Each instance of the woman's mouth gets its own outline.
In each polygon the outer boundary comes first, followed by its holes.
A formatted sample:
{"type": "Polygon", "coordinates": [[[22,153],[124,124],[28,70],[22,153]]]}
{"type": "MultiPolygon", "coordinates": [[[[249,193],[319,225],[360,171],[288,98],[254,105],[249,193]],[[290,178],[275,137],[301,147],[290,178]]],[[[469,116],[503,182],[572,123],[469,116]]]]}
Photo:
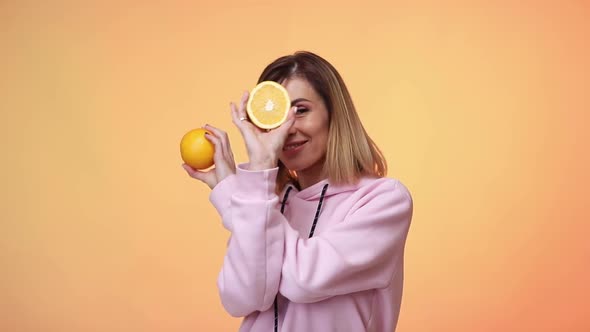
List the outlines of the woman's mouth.
{"type": "Polygon", "coordinates": [[[283,147],[283,151],[290,152],[298,151],[307,141],[301,141],[297,142],[294,142],[286,144],[283,147]]]}

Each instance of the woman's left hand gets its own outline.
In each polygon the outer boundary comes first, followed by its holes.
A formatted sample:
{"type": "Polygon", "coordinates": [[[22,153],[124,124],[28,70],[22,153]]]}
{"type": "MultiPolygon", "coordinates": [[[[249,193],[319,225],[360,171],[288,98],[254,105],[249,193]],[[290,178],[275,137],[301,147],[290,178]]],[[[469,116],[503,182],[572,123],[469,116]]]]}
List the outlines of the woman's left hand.
{"type": "Polygon", "coordinates": [[[277,128],[268,131],[257,127],[247,119],[246,105],[249,97],[249,92],[244,92],[238,109],[233,102],[230,105],[233,122],[240,131],[244,139],[250,161],[249,166],[249,170],[262,170],[277,167],[279,155],[291,128],[295,121],[295,113],[296,107],[292,107],[289,112],[286,122],[277,128]]]}

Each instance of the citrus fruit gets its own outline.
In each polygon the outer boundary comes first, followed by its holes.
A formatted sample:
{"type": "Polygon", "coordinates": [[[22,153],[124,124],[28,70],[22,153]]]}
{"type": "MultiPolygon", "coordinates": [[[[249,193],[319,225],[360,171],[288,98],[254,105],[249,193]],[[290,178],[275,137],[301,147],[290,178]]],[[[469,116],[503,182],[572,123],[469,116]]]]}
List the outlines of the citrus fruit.
{"type": "Polygon", "coordinates": [[[195,169],[206,169],[213,165],[214,146],[204,135],[209,131],[199,128],[188,131],[182,138],[180,144],[180,151],[182,159],[185,163],[195,169]]]}
{"type": "Polygon", "coordinates": [[[247,111],[250,121],[258,127],[264,129],[272,129],[277,127],[286,121],[291,104],[288,93],[283,86],[273,81],[262,81],[251,91],[247,106],[247,111]]]}

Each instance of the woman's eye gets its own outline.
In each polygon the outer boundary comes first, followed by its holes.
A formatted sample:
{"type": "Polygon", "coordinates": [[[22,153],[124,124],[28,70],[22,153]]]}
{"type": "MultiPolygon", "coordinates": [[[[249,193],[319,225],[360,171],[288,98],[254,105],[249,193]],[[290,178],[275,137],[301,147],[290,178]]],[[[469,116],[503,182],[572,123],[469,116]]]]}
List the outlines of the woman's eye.
{"type": "Polygon", "coordinates": [[[296,114],[302,114],[308,111],[308,109],[304,107],[298,107],[296,110],[296,114]]]}

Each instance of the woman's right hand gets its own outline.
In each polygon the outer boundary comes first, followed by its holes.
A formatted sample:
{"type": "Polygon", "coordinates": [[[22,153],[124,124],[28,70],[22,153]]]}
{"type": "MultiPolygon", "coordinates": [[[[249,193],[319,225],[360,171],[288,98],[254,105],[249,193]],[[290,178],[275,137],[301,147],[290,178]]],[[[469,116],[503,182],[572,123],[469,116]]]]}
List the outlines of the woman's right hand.
{"type": "Polygon", "coordinates": [[[295,116],[296,106],[290,108],[287,119],[282,125],[277,128],[270,130],[266,130],[259,128],[248,120],[247,110],[247,103],[250,95],[246,90],[242,96],[239,108],[232,102],[230,105],[233,122],[240,131],[243,137],[249,157],[249,161],[248,166],[249,170],[261,170],[273,168],[278,166],[279,156],[291,128],[295,121],[295,116]]]}
{"type": "Polygon", "coordinates": [[[197,170],[184,163],[182,166],[191,177],[201,181],[208,185],[212,189],[220,182],[228,176],[236,173],[236,168],[234,158],[227,133],[219,129],[209,125],[202,127],[213,134],[206,133],[205,136],[215,146],[214,159],[214,168],[206,171],[197,170]]]}

